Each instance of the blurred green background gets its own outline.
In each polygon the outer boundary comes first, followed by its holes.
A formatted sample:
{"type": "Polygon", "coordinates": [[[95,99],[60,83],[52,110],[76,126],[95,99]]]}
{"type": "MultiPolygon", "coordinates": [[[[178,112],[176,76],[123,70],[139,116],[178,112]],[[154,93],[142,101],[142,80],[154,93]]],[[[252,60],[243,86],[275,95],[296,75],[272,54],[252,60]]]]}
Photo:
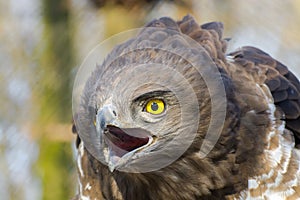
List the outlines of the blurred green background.
{"type": "Polygon", "coordinates": [[[295,74],[300,78],[300,1],[296,0],[258,0],[244,1],[230,0],[226,1],[218,0],[168,1],[132,0],[41,0],[16,0],[6,1],[0,0],[0,7],[0,154],[0,200],[33,200],[37,199],[54,200],[72,199],[77,189],[77,182],[75,162],[76,153],[74,145],[75,136],[71,133],[72,110],[71,99],[73,82],[77,71],[86,55],[100,42],[112,35],[128,29],[140,27],[154,18],[169,16],[179,20],[189,12],[201,23],[212,21],[222,21],[225,26],[224,37],[230,37],[229,51],[245,45],[253,45],[266,51],[290,67],[295,74]]]}

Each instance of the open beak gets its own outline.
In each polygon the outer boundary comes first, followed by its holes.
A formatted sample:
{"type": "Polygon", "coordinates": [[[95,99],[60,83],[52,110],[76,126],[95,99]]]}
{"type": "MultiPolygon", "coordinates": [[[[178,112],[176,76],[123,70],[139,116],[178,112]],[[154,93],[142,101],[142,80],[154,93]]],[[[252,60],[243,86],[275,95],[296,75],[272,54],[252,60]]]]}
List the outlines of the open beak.
{"type": "Polygon", "coordinates": [[[136,152],[142,149],[152,143],[153,139],[148,131],[144,129],[140,128],[123,128],[120,124],[117,119],[117,114],[115,110],[112,105],[107,105],[102,108],[98,113],[96,117],[96,128],[99,135],[100,133],[100,138],[105,158],[111,172],[119,166],[125,162],[136,152]]]}

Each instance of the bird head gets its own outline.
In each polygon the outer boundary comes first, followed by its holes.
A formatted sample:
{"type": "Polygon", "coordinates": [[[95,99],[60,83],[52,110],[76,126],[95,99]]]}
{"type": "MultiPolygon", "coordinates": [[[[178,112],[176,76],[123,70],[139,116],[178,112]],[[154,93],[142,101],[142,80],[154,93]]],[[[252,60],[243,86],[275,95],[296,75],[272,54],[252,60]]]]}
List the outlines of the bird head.
{"type": "Polygon", "coordinates": [[[177,159],[186,150],[193,140],[196,132],[198,116],[198,101],[193,91],[189,90],[188,84],[180,80],[181,76],[168,73],[169,69],[160,65],[150,63],[134,66],[121,70],[111,77],[111,70],[109,77],[99,79],[95,90],[92,96],[93,107],[93,124],[100,143],[100,150],[104,159],[102,159],[109,167],[112,172],[115,169],[132,172],[151,171],[163,167],[177,159]],[[176,81],[170,85],[171,80],[176,81]],[[107,82],[111,85],[109,88],[107,82]]]}
{"type": "Polygon", "coordinates": [[[169,25],[175,23],[172,27],[176,27],[176,23],[167,18],[151,25],[156,27],[148,27],[141,30],[136,36],[113,49],[101,65],[98,65],[86,82],[75,122],[79,135],[88,151],[97,159],[108,166],[111,171],[116,170],[131,172],[147,172],[157,170],[173,163],[185,153],[190,147],[200,149],[203,144],[206,148],[203,154],[207,153],[218,139],[220,127],[216,130],[217,125],[212,123],[215,117],[221,126],[226,114],[226,101],[223,83],[217,68],[205,50],[199,45],[176,29],[167,29],[163,27],[163,22],[169,25]],[[208,143],[202,143],[212,124],[215,131],[213,137],[208,138],[208,143]],[[209,98],[212,96],[218,96],[218,99],[209,98]]]}

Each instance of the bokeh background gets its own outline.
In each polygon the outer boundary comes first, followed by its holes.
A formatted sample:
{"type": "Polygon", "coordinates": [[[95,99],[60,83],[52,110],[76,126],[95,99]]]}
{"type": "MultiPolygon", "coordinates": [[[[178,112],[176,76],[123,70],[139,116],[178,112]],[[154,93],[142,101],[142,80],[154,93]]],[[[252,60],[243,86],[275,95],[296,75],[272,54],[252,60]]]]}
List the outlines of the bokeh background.
{"type": "Polygon", "coordinates": [[[225,26],[224,36],[230,38],[229,51],[245,45],[253,45],[264,50],[289,67],[300,78],[300,0],[256,0],[246,1],[230,0],[226,1],[218,0],[180,0],[166,1],[144,0],[15,0],[7,1],[1,0],[0,5],[0,200],[60,200],[71,199],[77,191],[77,182],[75,160],[76,151],[74,145],[75,136],[71,133],[72,111],[72,86],[77,71],[86,55],[99,43],[110,36],[132,28],[138,28],[153,19],[163,16],[169,16],[179,20],[189,12],[201,23],[212,21],[222,21],[225,26]]]}

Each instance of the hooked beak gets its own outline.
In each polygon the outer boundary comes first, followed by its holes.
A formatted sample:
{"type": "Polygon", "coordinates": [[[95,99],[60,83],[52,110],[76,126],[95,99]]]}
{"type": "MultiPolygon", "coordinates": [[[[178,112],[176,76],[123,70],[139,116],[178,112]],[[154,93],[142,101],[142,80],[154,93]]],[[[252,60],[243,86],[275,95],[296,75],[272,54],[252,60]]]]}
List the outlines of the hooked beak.
{"type": "Polygon", "coordinates": [[[118,167],[128,161],[129,158],[136,152],[148,146],[152,143],[153,139],[151,135],[147,130],[140,128],[122,128],[121,124],[118,120],[116,111],[112,105],[106,105],[97,113],[96,120],[96,129],[100,137],[100,143],[102,146],[105,158],[111,172],[118,167]]]}

